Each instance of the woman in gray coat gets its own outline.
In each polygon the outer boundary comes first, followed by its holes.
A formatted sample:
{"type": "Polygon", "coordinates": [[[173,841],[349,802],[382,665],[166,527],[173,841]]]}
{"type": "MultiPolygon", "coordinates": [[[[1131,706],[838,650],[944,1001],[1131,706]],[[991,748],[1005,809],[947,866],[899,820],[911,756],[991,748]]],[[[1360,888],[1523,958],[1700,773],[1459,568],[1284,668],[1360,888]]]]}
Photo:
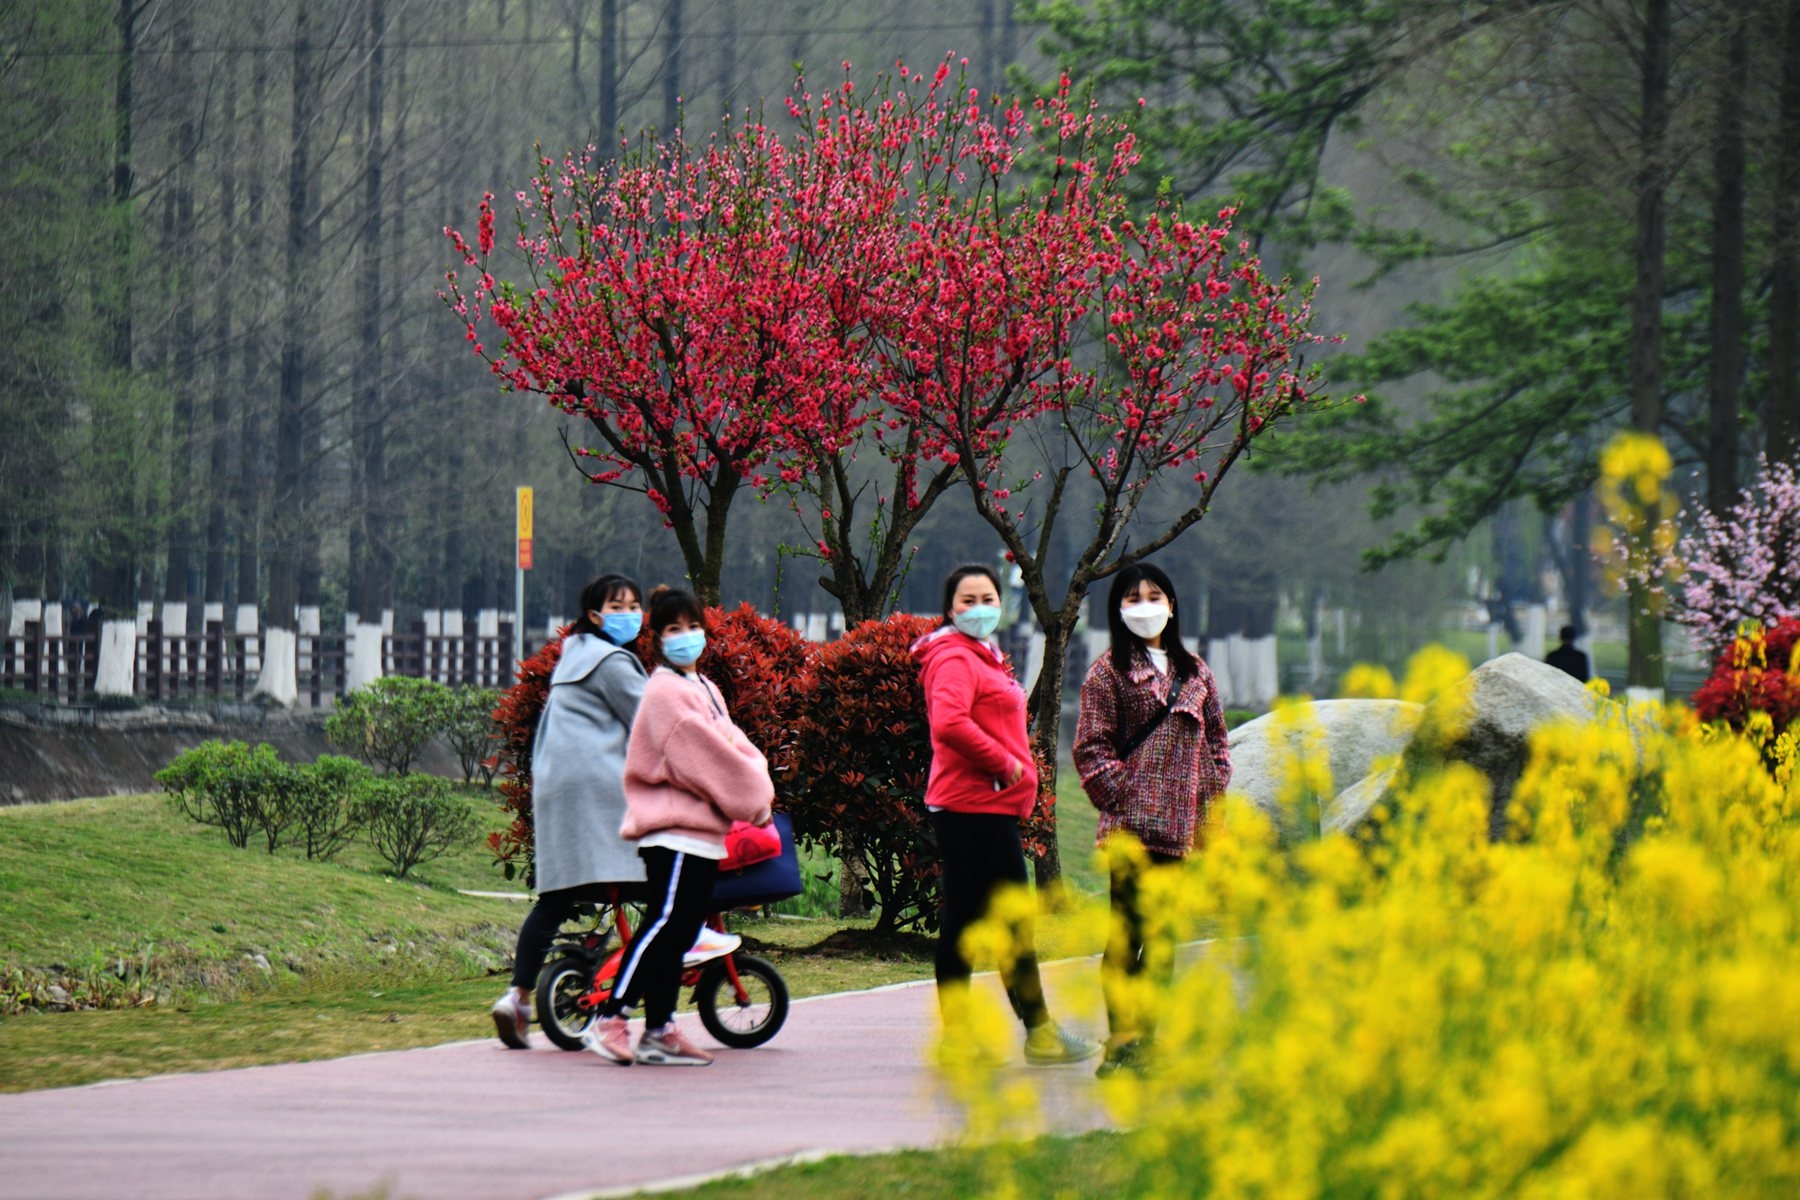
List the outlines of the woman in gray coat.
{"type": "Polygon", "coordinates": [[[604,902],[607,884],[641,882],[645,873],[634,846],[619,835],[625,808],[621,781],[625,746],[644,689],[645,671],[634,653],[624,647],[637,637],[642,621],[641,591],[635,581],[620,575],[604,575],[590,582],[580,594],[578,619],[565,638],[534,739],[531,764],[537,901],[520,929],[511,986],[491,1008],[498,1036],[509,1048],[528,1049],[529,996],[556,932],[582,901],[604,902]]]}

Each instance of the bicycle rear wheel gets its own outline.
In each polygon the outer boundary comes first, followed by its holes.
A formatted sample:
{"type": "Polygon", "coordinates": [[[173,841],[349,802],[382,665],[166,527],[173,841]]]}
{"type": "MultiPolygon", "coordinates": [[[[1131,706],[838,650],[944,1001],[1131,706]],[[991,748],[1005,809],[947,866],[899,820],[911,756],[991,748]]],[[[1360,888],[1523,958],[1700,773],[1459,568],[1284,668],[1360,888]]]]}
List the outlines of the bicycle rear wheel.
{"type": "Polygon", "coordinates": [[[595,964],[582,956],[566,956],[547,963],[539,975],[536,990],[536,1011],[539,1024],[551,1042],[567,1052],[584,1050],[583,1036],[599,1016],[596,1009],[583,1007],[579,1001],[592,990],[595,964]]]}

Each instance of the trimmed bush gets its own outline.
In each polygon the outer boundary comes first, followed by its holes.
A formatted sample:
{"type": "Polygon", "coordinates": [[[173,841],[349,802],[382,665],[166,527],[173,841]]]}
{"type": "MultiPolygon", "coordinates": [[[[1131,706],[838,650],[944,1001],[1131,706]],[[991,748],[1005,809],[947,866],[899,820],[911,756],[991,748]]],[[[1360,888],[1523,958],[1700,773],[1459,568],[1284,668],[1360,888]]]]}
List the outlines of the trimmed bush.
{"type": "Polygon", "coordinates": [[[325,723],[326,737],[333,745],[390,774],[406,774],[431,737],[443,727],[450,700],[449,689],[435,681],[389,675],[349,693],[325,723]]]}
{"type": "Polygon", "coordinates": [[[358,790],[354,813],[372,847],[393,869],[397,878],[404,878],[414,867],[431,861],[475,838],[479,823],[467,803],[455,793],[449,781],[426,775],[401,775],[367,780],[358,790]]]}
{"type": "Polygon", "coordinates": [[[483,786],[491,784],[496,764],[495,756],[500,735],[494,714],[501,695],[496,688],[458,687],[449,690],[443,708],[442,731],[456,754],[463,773],[463,783],[472,783],[479,772],[483,786]]]}
{"type": "Polygon", "coordinates": [[[295,780],[292,802],[296,824],[303,839],[303,848],[308,859],[325,861],[331,859],[354,838],[359,829],[356,801],[358,790],[374,778],[369,768],[353,759],[332,755],[322,755],[314,763],[293,769],[295,780]]]}
{"type": "Polygon", "coordinates": [[[821,647],[795,698],[799,714],[786,764],[789,769],[787,800],[797,833],[842,859],[861,863],[879,911],[877,931],[934,930],[938,923],[940,864],[923,796],[932,759],[919,666],[909,651],[913,640],[937,626],[937,619],[898,615],[861,625],[836,642],[821,647]]]}
{"type": "Polygon", "coordinates": [[[240,741],[209,741],[183,753],[155,775],[156,782],[168,793],[172,807],[193,821],[221,828],[231,845],[244,849],[253,835],[261,832],[267,851],[273,853],[296,818],[294,799],[296,784],[294,769],[279,759],[271,746],[261,743],[253,749],[240,741]]]}

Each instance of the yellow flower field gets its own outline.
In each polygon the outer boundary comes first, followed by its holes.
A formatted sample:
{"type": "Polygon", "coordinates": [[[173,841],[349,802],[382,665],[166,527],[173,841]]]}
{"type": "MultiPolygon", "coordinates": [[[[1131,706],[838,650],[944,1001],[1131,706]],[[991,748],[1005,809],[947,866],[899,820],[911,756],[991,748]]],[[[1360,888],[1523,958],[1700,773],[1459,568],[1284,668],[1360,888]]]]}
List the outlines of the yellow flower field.
{"type": "MultiPolygon", "coordinates": [[[[1236,1197],[1691,1197],[1800,1195],[1800,792],[1791,769],[1772,779],[1755,747],[1669,710],[1618,709],[1600,725],[1540,729],[1510,807],[1510,838],[1489,842],[1486,780],[1464,767],[1414,771],[1365,829],[1278,851],[1272,828],[1247,804],[1230,804],[1205,853],[1171,878],[1156,904],[1179,937],[1204,923],[1222,933],[1177,975],[1169,995],[1143,997],[1162,1013],[1152,1072],[1116,1075],[1103,1085],[1108,1103],[1127,1128],[1135,1195],[1236,1197]]],[[[958,1077],[977,1129],[992,1134],[1029,1128],[1030,1088],[994,1089],[974,1072],[958,1077]]],[[[1418,672],[1433,688],[1452,676],[1440,656],[1424,656],[1418,672]]],[[[1004,952],[1003,917],[977,936],[987,953],[1004,952]]],[[[983,1030],[1004,1045],[1011,1017],[985,1012],[983,1030]]],[[[997,1153],[994,1192],[1013,1192],[1005,1151],[997,1153]]],[[[1417,678],[1398,688],[1414,699],[1430,687],[1417,678]]]]}

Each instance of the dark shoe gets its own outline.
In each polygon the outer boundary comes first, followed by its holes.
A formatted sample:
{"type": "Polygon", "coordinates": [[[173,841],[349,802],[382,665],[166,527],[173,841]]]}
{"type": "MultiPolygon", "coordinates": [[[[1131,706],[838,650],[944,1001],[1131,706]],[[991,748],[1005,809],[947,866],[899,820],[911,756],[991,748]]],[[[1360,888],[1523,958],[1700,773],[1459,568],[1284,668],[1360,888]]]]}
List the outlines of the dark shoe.
{"type": "Polygon", "coordinates": [[[1146,1073],[1150,1065],[1149,1042],[1145,1039],[1134,1039],[1115,1045],[1109,1045],[1102,1061],[1096,1070],[1096,1078],[1105,1079],[1123,1073],[1142,1075],[1146,1073]]]}
{"type": "Polygon", "coordinates": [[[1099,1055],[1103,1049],[1100,1042],[1069,1034],[1053,1021],[1039,1026],[1029,1032],[1025,1040],[1024,1053],[1028,1065],[1045,1066],[1075,1064],[1099,1055]]]}

